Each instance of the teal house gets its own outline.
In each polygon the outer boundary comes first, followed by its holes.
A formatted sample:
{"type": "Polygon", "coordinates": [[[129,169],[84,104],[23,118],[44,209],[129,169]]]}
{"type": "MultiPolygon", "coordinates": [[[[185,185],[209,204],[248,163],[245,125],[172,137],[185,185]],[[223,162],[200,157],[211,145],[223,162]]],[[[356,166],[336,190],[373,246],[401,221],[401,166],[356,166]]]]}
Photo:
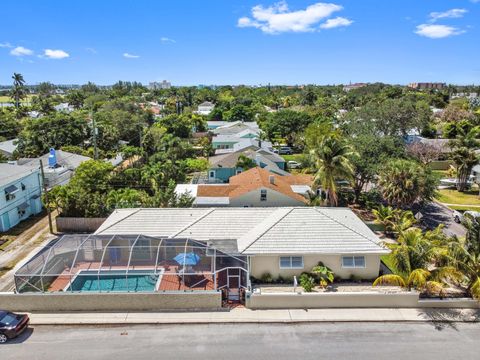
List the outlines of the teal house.
{"type": "Polygon", "coordinates": [[[0,163],[0,232],[5,232],[30,216],[42,212],[41,191],[41,181],[39,168],[35,168],[5,163],[0,163]]]}

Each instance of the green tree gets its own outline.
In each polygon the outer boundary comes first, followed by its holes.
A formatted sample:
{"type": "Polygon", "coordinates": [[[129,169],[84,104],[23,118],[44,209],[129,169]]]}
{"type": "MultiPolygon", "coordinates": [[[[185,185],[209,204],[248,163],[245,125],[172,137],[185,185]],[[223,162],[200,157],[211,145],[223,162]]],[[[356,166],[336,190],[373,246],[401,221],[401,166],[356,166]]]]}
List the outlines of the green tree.
{"type": "Polygon", "coordinates": [[[315,160],[316,170],[314,178],[314,184],[319,185],[327,195],[327,203],[335,206],[338,204],[337,185],[337,180],[349,180],[353,177],[354,169],[350,159],[353,155],[352,149],[342,137],[339,131],[334,131],[322,137],[315,148],[311,148],[310,153],[315,160]]]}
{"type": "Polygon", "coordinates": [[[14,73],[12,77],[13,81],[13,87],[11,91],[10,95],[13,101],[14,105],[17,110],[20,108],[21,104],[21,100],[25,99],[27,95],[27,90],[25,86],[25,81],[23,75],[18,73],[14,73]]]}
{"type": "Polygon", "coordinates": [[[273,139],[278,136],[285,138],[289,146],[294,146],[298,138],[312,121],[311,116],[304,112],[299,112],[291,110],[281,110],[274,113],[270,113],[267,117],[267,119],[263,125],[263,127],[270,139],[273,139]]]}
{"type": "Polygon", "coordinates": [[[389,161],[381,170],[379,174],[378,186],[383,197],[388,204],[400,208],[405,208],[412,205],[417,202],[422,202],[431,200],[435,197],[438,180],[437,176],[432,172],[430,168],[422,166],[416,162],[409,160],[398,159],[389,161]]]}
{"type": "Polygon", "coordinates": [[[236,168],[240,168],[244,171],[246,171],[257,166],[256,162],[252,159],[243,154],[242,153],[239,157],[235,166],[236,168]]]}
{"type": "Polygon", "coordinates": [[[456,139],[450,141],[450,145],[453,150],[451,154],[451,157],[455,164],[457,172],[457,189],[460,191],[464,191],[468,185],[468,179],[473,167],[480,161],[480,157],[476,152],[480,147],[480,140],[478,139],[480,135],[480,127],[476,127],[467,132],[462,129],[459,130],[456,139]]]}

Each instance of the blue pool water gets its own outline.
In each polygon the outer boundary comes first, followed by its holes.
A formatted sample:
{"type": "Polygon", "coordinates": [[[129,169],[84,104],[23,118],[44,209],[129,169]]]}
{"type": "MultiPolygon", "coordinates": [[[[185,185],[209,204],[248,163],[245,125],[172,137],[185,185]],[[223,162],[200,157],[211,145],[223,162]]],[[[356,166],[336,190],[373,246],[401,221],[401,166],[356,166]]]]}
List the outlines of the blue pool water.
{"type": "Polygon", "coordinates": [[[99,278],[97,271],[82,271],[74,279],[71,285],[65,291],[95,292],[102,291],[109,292],[143,292],[154,291],[160,274],[155,275],[153,270],[132,270],[128,272],[128,279],[125,275],[125,271],[101,271],[99,278]]]}

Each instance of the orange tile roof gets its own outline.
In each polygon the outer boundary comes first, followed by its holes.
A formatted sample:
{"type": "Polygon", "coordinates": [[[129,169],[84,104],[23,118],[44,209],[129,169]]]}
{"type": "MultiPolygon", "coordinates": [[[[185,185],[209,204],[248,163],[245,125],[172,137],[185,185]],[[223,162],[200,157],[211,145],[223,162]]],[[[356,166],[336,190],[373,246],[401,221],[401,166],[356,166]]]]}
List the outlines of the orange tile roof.
{"type": "Polygon", "coordinates": [[[199,185],[197,189],[197,197],[224,197],[235,198],[259,188],[267,188],[278,192],[295,199],[306,204],[307,200],[301,195],[296,193],[292,190],[291,185],[311,185],[311,176],[307,175],[301,175],[281,176],[273,174],[259,167],[255,167],[230,178],[230,185],[199,185]],[[274,176],[274,184],[270,184],[270,176],[274,176]]]}

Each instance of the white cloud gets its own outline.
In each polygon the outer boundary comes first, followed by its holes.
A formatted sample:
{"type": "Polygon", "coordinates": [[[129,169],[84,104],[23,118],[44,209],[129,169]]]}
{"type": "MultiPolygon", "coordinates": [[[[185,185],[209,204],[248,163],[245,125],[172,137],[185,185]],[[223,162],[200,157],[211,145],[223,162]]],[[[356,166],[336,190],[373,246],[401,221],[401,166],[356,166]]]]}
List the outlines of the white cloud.
{"type": "Polygon", "coordinates": [[[11,48],[13,47],[10,43],[6,42],[4,43],[0,43],[0,48],[11,48]]]}
{"type": "Polygon", "coordinates": [[[135,58],[139,58],[140,56],[128,53],[124,53],[123,56],[123,57],[127,58],[131,58],[131,59],[135,58]]]}
{"type": "Polygon", "coordinates": [[[452,9],[442,12],[434,12],[430,13],[430,17],[432,22],[434,22],[438,20],[438,19],[451,18],[460,18],[464,16],[464,14],[468,12],[469,11],[465,9],[455,8],[456,9],[452,9]]]}
{"type": "Polygon", "coordinates": [[[320,28],[325,29],[330,29],[338,27],[342,27],[351,25],[353,22],[352,20],[342,17],[337,17],[335,18],[329,19],[324,23],[320,25],[320,28]]]}
{"type": "Polygon", "coordinates": [[[51,59],[59,59],[68,58],[70,55],[66,52],[62,50],[58,49],[58,50],[49,49],[45,49],[44,52],[43,57],[45,57],[51,59]]]}
{"type": "Polygon", "coordinates": [[[267,7],[260,5],[254,6],[251,11],[253,17],[242,17],[238,19],[237,26],[242,28],[245,27],[252,27],[257,28],[268,34],[276,34],[286,32],[311,32],[316,30],[315,25],[324,19],[329,17],[335,12],[342,10],[342,6],[331,3],[315,3],[305,8],[304,10],[290,11],[288,5],[284,0],[267,7]]]}
{"type": "Polygon", "coordinates": [[[175,43],[177,42],[173,39],[166,37],[162,37],[160,40],[161,42],[165,44],[170,43],[175,43]]]}
{"type": "Polygon", "coordinates": [[[10,54],[14,56],[28,56],[33,55],[34,51],[21,46],[17,46],[19,47],[16,47],[10,51],[10,54]]]}
{"type": "Polygon", "coordinates": [[[448,37],[461,34],[466,31],[451,26],[434,24],[422,24],[417,26],[416,34],[430,38],[436,39],[448,37]]]}

